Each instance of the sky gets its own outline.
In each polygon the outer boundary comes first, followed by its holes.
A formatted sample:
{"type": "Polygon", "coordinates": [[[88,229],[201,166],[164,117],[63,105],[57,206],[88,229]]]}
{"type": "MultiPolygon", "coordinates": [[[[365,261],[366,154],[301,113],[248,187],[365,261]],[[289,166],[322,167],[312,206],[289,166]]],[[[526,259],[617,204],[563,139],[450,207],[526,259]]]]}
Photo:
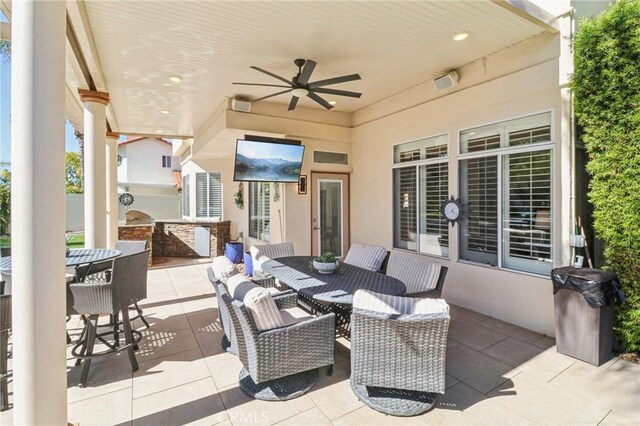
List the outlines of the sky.
{"type": "MultiPolygon", "coordinates": [[[[10,127],[11,91],[11,63],[0,58],[0,161],[5,162],[9,162],[11,158],[11,131],[10,127]]],[[[78,151],[79,147],[73,132],[73,128],[69,122],[65,122],[65,139],[67,151],[78,151]]],[[[7,22],[7,20],[0,11],[0,22],[7,22]]]]}
{"type": "Polygon", "coordinates": [[[281,158],[290,161],[300,161],[304,147],[300,145],[290,145],[284,144],[244,141],[238,144],[238,152],[246,157],[257,158],[281,158]]]}

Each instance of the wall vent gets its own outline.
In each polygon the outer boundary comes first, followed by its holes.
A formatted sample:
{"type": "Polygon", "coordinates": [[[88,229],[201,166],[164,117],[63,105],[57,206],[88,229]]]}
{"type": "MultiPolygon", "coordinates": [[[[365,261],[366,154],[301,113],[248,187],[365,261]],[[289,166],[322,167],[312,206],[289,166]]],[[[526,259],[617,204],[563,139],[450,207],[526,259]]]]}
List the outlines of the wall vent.
{"type": "Polygon", "coordinates": [[[344,153],[330,152],[318,151],[314,151],[313,159],[315,163],[339,164],[346,165],[348,164],[348,154],[344,153]]]}

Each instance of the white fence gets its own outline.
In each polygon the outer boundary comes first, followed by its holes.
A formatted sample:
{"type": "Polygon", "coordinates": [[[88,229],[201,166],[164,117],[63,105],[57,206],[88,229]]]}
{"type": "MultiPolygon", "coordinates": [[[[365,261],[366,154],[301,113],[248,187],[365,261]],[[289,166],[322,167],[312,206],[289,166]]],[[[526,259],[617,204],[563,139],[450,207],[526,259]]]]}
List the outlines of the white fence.
{"type": "MultiPolygon", "coordinates": [[[[181,198],[176,195],[146,195],[134,194],[134,200],[133,204],[129,206],[129,209],[139,210],[148,214],[156,219],[170,219],[181,218],[181,198]]],[[[66,194],[67,219],[66,226],[66,231],[82,231],[84,228],[84,198],[83,194],[66,194]]],[[[119,220],[125,220],[125,206],[119,204],[119,220]]]]}

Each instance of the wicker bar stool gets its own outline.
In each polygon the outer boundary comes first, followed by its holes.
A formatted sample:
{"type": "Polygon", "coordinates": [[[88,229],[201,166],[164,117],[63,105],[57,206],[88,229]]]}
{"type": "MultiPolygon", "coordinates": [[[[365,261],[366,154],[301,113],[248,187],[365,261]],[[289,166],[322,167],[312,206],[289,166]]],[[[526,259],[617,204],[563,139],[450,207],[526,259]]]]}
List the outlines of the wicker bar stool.
{"type": "Polygon", "coordinates": [[[8,368],[8,344],[10,331],[12,326],[11,295],[0,295],[0,411],[3,411],[9,408],[8,393],[8,379],[9,375],[8,368]]]}
{"type": "Polygon", "coordinates": [[[80,340],[72,349],[73,356],[82,361],[83,366],[79,386],[85,387],[91,361],[95,357],[118,351],[127,350],[133,372],[137,370],[138,366],[134,350],[142,335],[136,330],[132,330],[129,314],[129,307],[146,296],[146,286],[149,250],[138,253],[119,257],[114,260],[111,276],[109,281],[98,280],[94,282],[89,280],[82,283],[72,283],[67,286],[67,315],[84,315],[86,319],[80,340]],[[119,345],[119,333],[115,333],[111,330],[104,333],[98,333],[98,321],[100,315],[113,315],[121,313],[125,345],[119,345]],[[108,349],[99,353],[93,352],[96,339],[107,345],[108,349]],[[106,340],[106,336],[114,336],[113,344],[106,340]],[[140,290],[144,286],[144,292],[140,290]]]}
{"type": "Polygon", "coordinates": [[[351,323],[351,372],[350,383],[353,391],[360,400],[377,411],[397,416],[412,416],[428,411],[435,403],[437,395],[445,393],[445,365],[447,338],[450,319],[449,306],[441,299],[397,297],[360,290],[355,293],[351,323]]]}

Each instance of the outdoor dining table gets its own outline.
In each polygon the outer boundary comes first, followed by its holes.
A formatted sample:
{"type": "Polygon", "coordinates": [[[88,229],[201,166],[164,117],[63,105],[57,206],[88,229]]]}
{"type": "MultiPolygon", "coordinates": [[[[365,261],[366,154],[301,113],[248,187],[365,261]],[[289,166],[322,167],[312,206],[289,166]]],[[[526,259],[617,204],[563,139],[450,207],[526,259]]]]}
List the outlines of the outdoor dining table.
{"type": "Polygon", "coordinates": [[[378,293],[393,295],[403,295],[406,291],[406,285],[399,280],[381,273],[368,270],[342,262],[339,269],[331,274],[323,274],[316,271],[310,264],[313,258],[309,256],[290,256],[267,261],[262,266],[262,271],[274,277],[282,284],[297,292],[300,304],[315,314],[333,312],[336,316],[336,331],[338,335],[348,337],[353,298],[356,291],[362,289],[378,293]]]}
{"type": "MultiPolygon", "coordinates": [[[[81,275],[76,278],[82,282],[91,271],[91,268],[94,264],[113,259],[121,255],[120,250],[106,249],[86,249],[70,249],[69,254],[65,260],[66,267],[72,267],[85,266],[81,275]]],[[[8,295],[10,293],[11,285],[12,256],[0,257],[0,274],[2,274],[2,278],[7,284],[5,291],[8,295]]]]}

